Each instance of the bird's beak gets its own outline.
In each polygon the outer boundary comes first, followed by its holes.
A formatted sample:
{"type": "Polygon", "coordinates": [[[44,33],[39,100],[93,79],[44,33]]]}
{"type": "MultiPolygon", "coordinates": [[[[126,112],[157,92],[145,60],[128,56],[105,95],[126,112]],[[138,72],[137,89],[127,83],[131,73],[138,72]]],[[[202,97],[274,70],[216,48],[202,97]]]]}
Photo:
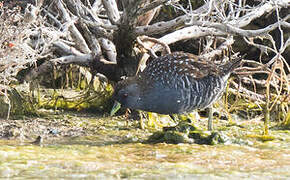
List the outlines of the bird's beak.
{"type": "Polygon", "coordinates": [[[117,101],[115,101],[110,113],[110,116],[112,116],[121,108],[121,104],[117,101]]]}

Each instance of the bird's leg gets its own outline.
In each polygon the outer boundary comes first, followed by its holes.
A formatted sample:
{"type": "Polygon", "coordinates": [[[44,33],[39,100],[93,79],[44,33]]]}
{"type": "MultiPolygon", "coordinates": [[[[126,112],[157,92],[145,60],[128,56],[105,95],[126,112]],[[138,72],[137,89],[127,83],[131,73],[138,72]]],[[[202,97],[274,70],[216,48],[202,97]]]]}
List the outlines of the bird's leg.
{"type": "Polygon", "coordinates": [[[208,130],[211,131],[213,130],[213,108],[211,105],[208,109],[208,130]]]}
{"type": "Polygon", "coordinates": [[[131,114],[131,110],[128,108],[126,108],[125,115],[125,116],[127,120],[130,114],[131,114]]]}
{"type": "Polygon", "coordinates": [[[189,123],[193,126],[196,128],[194,129],[198,129],[199,128],[195,126],[195,124],[197,120],[198,119],[200,118],[198,113],[197,112],[196,110],[195,113],[195,114],[190,113],[186,114],[171,114],[169,115],[173,121],[177,124],[182,123],[189,123]]]}
{"type": "Polygon", "coordinates": [[[169,114],[170,118],[176,123],[178,122],[178,116],[177,118],[176,114],[169,114]]]}
{"type": "Polygon", "coordinates": [[[142,112],[140,111],[138,111],[140,118],[140,127],[141,129],[145,129],[144,117],[142,112]]]}

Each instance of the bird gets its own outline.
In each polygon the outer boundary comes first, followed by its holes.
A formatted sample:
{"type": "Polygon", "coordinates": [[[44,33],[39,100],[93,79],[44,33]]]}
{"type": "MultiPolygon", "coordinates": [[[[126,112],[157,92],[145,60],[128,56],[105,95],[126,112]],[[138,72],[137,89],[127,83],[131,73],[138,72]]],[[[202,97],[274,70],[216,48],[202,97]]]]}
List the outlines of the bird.
{"type": "MultiPolygon", "coordinates": [[[[230,75],[236,67],[238,67],[241,63],[242,58],[240,57],[222,64],[218,65],[211,61],[200,58],[194,54],[182,52],[173,52],[173,53],[158,57],[150,61],[142,72],[138,73],[137,75],[118,82],[114,89],[114,92],[112,98],[116,101],[111,112],[119,108],[120,104],[124,107],[131,109],[140,110],[162,114],[172,115],[173,114],[183,114],[191,112],[197,109],[203,109],[209,107],[218,99],[219,99],[225,90],[230,75]]],[[[212,131],[212,119],[209,118],[208,125],[208,129],[212,131]]]]}

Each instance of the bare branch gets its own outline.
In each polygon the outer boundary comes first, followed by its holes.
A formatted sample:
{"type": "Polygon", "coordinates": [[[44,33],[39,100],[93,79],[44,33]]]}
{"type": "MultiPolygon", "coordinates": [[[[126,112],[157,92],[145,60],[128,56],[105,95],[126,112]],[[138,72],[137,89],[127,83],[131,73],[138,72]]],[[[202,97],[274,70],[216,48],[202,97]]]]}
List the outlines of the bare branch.
{"type": "MultiPolygon", "coordinates": [[[[160,40],[165,43],[170,44],[177,42],[177,41],[200,37],[210,35],[214,35],[218,36],[223,35],[227,35],[229,30],[227,28],[228,25],[226,26],[220,23],[197,21],[193,22],[193,23],[204,26],[204,25],[208,25],[210,27],[202,27],[194,25],[189,27],[184,28],[171,33],[164,36],[159,39],[160,40]],[[225,30],[223,31],[219,30],[221,29],[225,30]],[[217,28],[218,26],[220,29],[217,28]]],[[[237,19],[227,22],[227,24],[231,24],[231,28],[233,26],[238,27],[242,27],[247,25],[253,20],[263,15],[264,13],[274,9],[274,5],[269,2],[267,2],[267,3],[254,9],[249,13],[237,19]]],[[[261,34],[259,33],[264,32],[267,30],[272,30],[273,26],[272,24],[265,29],[261,31],[257,30],[256,32],[254,31],[250,32],[252,33],[261,34]]],[[[154,51],[158,51],[162,48],[161,47],[160,45],[155,45],[153,48],[154,51]]],[[[288,26],[288,23],[284,22],[286,23],[282,23],[283,25],[288,26]]],[[[281,0],[281,2],[285,2],[285,0],[281,0]]],[[[285,19],[289,19],[288,15],[285,19]]],[[[284,6],[286,4],[280,3],[284,6]]],[[[275,23],[275,26],[279,25],[275,23]]],[[[242,31],[246,31],[248,30],[244,30],[242,31]]],[[[268,49],[269,47],[265,48],[268,49]]],[[[239,28],[234,28],[237,29],[239,28]]]]}
{"type": "MultiPolygon", "coordinates": [[[[216,29],[203,27],[193,26],[189,26],[191,27],[186,27],[180,30],[178,30],[163,36],[164,37],[159,38],[159,40],[169,45],[178,41],[195,38],[202,37],[210,34],[219,35],[223,35],[223,33],[215,30],[216,29]]],[[[152,48],[155,52],[160,50],[163,47],[158,44],[157,44],[152,47],[152,48]]]]}
{"type": "Polygon", "coordinates": [[[268,50],[274,52],[275,54],[276,51],[272,48],[265,45],[255,43],[253,40],[253,39],[244,38],[244,39],[247,43],[256,47],[261,50],[262,53],[264,53],[268,54],[267,50],[268,52],[268,50]]]}
{"type": "Polygon", "coordinates": [[[107,11],[106,11],[110,20],[112,24],[117,24],[120,19],[120,16],[117,5],[115,0],[102,0],[104,6],[107,11]]]}
{"type": "Polygon", "coordinates": [[[100,38],[99,41],[104,53],[106,53],[107,56],[110,62],[112,62],[112,64],[117,64],[117,58],[116,60],[117,54],[115,46],[112,41],[109,40],[104,38],[100,38]]]}
{"type": "Polygon", "coordinates": [[[92,11],[97,14],[98,13],[101,11],[102,7],[102,0],[95,0],[95,1],[92,6],[92,11]]]}
{"type": "Polygon", "coordinates": [[[146,26],[140,26],[135,28],[134,33],[137,35],[149,35],[160,34],[169,30],[174,29],[180,26],[184,25],[185,21],[187,20],[187,16],[186,15],[182,15],[184,16],[181,16],[172,20],[165,22],[159,22],[152,25],[146,26]]]}
{"type": "Polygon", "coordinates": [[[40,75],[50,72],[52,72],[53,68],[54,65],[71,64],[78,64],[82,66],[86,66],[88,67],[91,62],[92,62],[93,58],[91,54],[82,54],[84,55],[80,55],[74,56],[76,55],[63,56],[59,58],[54,59],[45,62],[38,67],[33,69],[25,76],[25,80],[28,81],[32,81],[38,77],[40,75]]]}
{"type": "Polygon", "coordinates": [[[56,41],[54,42],[53,43],[53,44],[56,48],[57,49],[61,51],[63,51],[61,52],[67,55],[71,55],[80,56],[84,54],[82,53],[76,49],[72,47],[61,41],[56,41]]]}
{"type": "Polygon", "coordinates": [[[261,95],[251,91],[243,87],[241,87],[235,82],[231,81],[231,85],[232,83],[236,89],[234,89],[230,88],[230,90],[236,94],[237,91],[245,93],[247,95],[246,97],[250,99],[255,101],[264,102],[265,98],[266,98],[265,95],[261,95]]]}
{"type": "Polygon", "coordinates": [[[223,43],[217,48],[208,53],[200,55],[199,57],[205,59],[209,59],[215,56],[215,55],[219,55],[223,53],[222,52],[232,45],[234,42],[233,36],[229,36],[231,37],[228,37],[224,43],[223,43]]]}
{"type": "Polygon", "coordinates": [[[52,61],[51,62],[56,64],[54,65],[61,64],[78,64],[84,66],[89,66],[89,64],[92,60],[93,58],[91,54],[85,54],[77,56],[73,55],[65,56],[58,58],[50,60],[52,61]]]}
{"type": "Polygon", "coordinates": [[[118,27],[115,25],[110,25],[100,24],[95,22],[89,21],[82,19],[80,21],[86,24],[94,34],[95,35],[98,37],[104,37],[108,39],[113,39],[113,30],[118,30],[118,27]]]}
{"type": "Polygon", "coordinates": [[[100,56],[102,53],[100,45],[96,37],[94,36],[85,23],[79,23],[79,24],[83,31],[84,36],[88,45],[92,52],[93,56],[100,56]]]}
{"type": "Polygon", "coordinates": [[[90,50],[81,34],[75,26],[72,19],[60,0],[57,1],[57,6],[60,10],[61,11],[66,22],[71,23],[71,25],[69,27],[69,31],[70,31],[73,38],[78,48],[84,53],[89,53],[90,51],[90,50]]]}
{"type": "Polygon", "coordinates": [[[142,8],[137,11],[136,16],[139,16],[146,13],[147,12],[158,7],[163,4],[167,3],[169,1],[167,0],[157,0],[155,1],[150,3],[146,5],[142,8]]]}
{"type": "Polygon", "coordinates": [[[265,35],[271,31],[272,31],[281,25],[286,27],[289,28],[289,23],[285,22],[287,20],[290,18],[290,15],[288,15],[285,19],[283,23],[283,21],[281,22],[277,22],[266,27],[261,29],[255,30],[244,30],[237,27],[239,26],[235,26],[231,25],[231,22],[221,23],[215,23],[208,21],[195,21],[191,24],[201,26],[218,29],[219,30],[227,34],[238,35],[245,37],[266,36],[265,35]]]}
{"type": "MultiPolygon", "coordinates": [[[[140,37],[136,37],[138,38],[136,39],[138,44],[143,48],[149,52],[152,57],[157,58],[158,56],[154,53],[156,52],[153,52],[151,48],[146,47],[146,45],[141,41],[140,37]]],[[[142,67],[144,67],[145,69],[146,65],[146,60],[148,59],[142,61],[144,61],[144,63],[142,63],[142,67]]],[[[142,60],[143,58],[144,59],[143,57],[145,56],[143,54],[142,60]]],[[[139,67],[137,70],[138,73],[139,69],[139,67]]],[[[146,57],[148,58],[151,56],[146,57]]],[[[141,60],[140,60],[139,65],[141,61],[141,60]]],[[[143,70],[142,68],[141,71],[143,70]]],[[[143,53],[145,54],[147,53],[143,53]]]]}
{"type": "Polygon", "coordinates": [[[170,54],[171,52],[171,51],[168,45],[165,43],[155,38],[144,36],[142,36],[141,39],[143,41],[148,41],[159,44],[162,46],[163,46],[163,47],[167,54],[170,54]]]}
{"type": "Polygon", "coordinates": [[[25,23],[32,23],[37,19],[37,15],[39,11],[39,8],[41,7],[32,6],[34,5],[29,4],[25,10],[25,12],[24,19],[23,19],[25,23]]]}
{"type": "MultiPolygon", "coordinates": [[[[187,15],[183,15],[176,18],[175,19],[164,22],[158,22],[154,24],[147,26],[140,26],[135,28],[134,32],[137,36],[142,35],[146,35],[151,36],[155,34],[160,34],[167,31],[172,29],[176,29],[177,27],[184,26],[186,22],[190,19],[193,20],[197,20],[197,18],[199,17],[186,14],[187,15]]],[[[194,14],[202,14],[202,13],[207,11],[209,7],[212,7],[208,4],[212,3],[210,2],[202,6],[192,12],[194,14]]]]}

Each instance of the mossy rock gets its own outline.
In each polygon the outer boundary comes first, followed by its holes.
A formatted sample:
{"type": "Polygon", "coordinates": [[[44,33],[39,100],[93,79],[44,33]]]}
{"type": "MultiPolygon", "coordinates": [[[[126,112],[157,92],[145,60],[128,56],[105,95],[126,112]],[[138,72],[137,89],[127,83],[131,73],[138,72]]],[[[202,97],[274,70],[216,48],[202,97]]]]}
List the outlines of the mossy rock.
{"type": "Polygon", "coordinates": [[[158,131],[154,133],[148,138],[147,142],[152,143],[160,143],[162,142],[174,144],[183,143],[191,143],[212,145],[228,143],[230,142],[230,140],[227,136],[220,132],[212,132],[199,130],[191,123],[185,122],[187,121],[183,121],[173,127],[167,127],[163,128],[163,131],[158,131]]]}

